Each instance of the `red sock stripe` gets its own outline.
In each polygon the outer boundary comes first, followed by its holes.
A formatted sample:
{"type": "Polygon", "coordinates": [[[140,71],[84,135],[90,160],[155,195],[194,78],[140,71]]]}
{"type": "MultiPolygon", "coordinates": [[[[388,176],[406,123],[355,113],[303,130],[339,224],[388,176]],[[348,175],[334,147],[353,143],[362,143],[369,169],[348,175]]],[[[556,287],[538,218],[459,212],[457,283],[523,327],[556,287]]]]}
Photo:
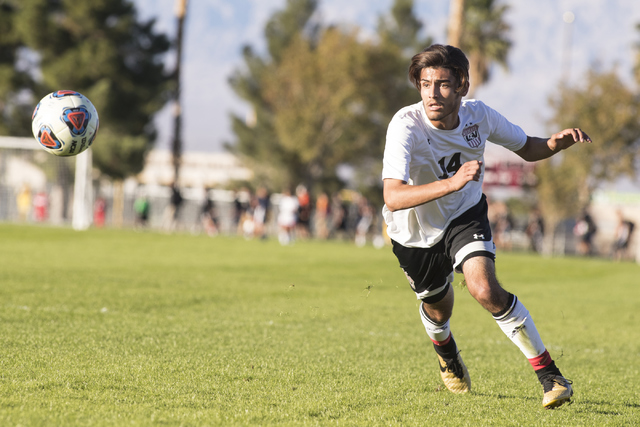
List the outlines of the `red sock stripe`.
{"type": "Polygon", "coordinates": [[[432,341],[435,345],[440,346],[441,346],[445,345],[449,343],[451,339],[451,334],[443,341],[436,341],[432,339],[432,341]]]}
{"type": "Polygon", "coordinates": [[[536,357],[529,359],[528,359],[532,366],[535,371],[539,370],[545,367],[550,365],[553,361],[550,355],[546,349],[542,354],[536,357]]]}

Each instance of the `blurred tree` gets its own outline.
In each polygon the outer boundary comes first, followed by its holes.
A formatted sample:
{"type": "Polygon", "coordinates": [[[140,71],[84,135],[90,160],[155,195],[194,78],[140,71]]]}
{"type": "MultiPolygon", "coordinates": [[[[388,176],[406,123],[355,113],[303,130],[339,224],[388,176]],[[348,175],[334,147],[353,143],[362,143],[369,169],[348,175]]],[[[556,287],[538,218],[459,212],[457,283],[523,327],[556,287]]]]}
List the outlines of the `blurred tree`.
{"type": "Polygon", "coordinates": [[[269,67],[263,77],[264,98],[270,110],[274,112],[273,122],[280,148],[286,153],[287,165],[291,182],[295,185],[296,181],[304,183],[309,189],[322,180],[334,178],[338,164],[356,161],[366,150],[372,140],[380,138],[375,133],[377,128],[371,125],[371,101],[376,102],[372,95],[377,89],[371,77],[368,58],[368,45],[359,42],[356,33],[346,33],[334,28],[329,28],[321,34],[314,47],[308,39],[299,37],[285,50],[286,54],[277,66],[269,67]]]}
{"type": "Polygon", "coordinates": [[[235,91],[252,105],[252,113],[247,120],[234,115],[233,124],[237,141],[226,146],[244,158],[257,174],[258,179],[267,181],[273,186],[293,186],[301,182],[312,188],[317,185],[333,191],[339,181],[336,170],[339,165],[347,163],[354,166],[369,186],[378,187],[380,163],[388,121],[398,109],[419,99],[419,94],[410,86],[407,75],[408,58],[430,41],[418,39],[421,23],[413,16],[413,0],[395,0],[390,17],[380,18],[379,27],[380,43],[363,42],[357,32],[331,27],[325,29],[311,19],[318,4],[308,0],[288,0],[286,9],[275,14],[265,28],[269,57],[258,57],[249,46],[244,49],[245,69],[238,72],[229,80],[235,91]]]}
{"type": "Polygon", "coordinates": [[[0,134],[4,135],[27,136],[31,134],[30,120],[33,107],[31,100],[26,94],[33,86],[33,81],[27,70],[28,63],[26,51],[15,29],[15,20],[19,0],[0,0],[0,134]]]}
{"type": "MultiPolygon", "coordinates": [[[[506,35],[511,29],[503,17],[510,7],[495,0],[465,0],[464,5],[464,15],[459,47],[465,52],[468,57],[470,64],[469,72],[471,85],[467,98],[473,98],[475,90],[490,80],[491,63],[495,62],[507,70],[507,56],[512,44],[506,35]]],[[[453,4],[460,0],[452,0],[453,4]]]]}
{"type": "Polygon", "coordinates": [[[541,162],[535,170],[538,181],[536,189],[538,201],[549,230],[553,231],[560,221],[569,217],[574,217],[589,204],[593,192],[602,182],[613,181],[623,175],[633,177],[637,174],[638,151],[640,147],[640,101],[636,94],[623,83],[615,71],[601,72],[592,70],[586,74],[583,87],[567,87],[561,84],[556,96],[550,99],[550,106],[555,112],[549,124],[553,129],[558,130],[579,126],[595,141],[591,144],[578,144],[546,161],[541,162]]]}
{"type": "Polygon", "coordinates": [[[371,129],[375,135],[364,154],[355,162],[354,180],[358,190],[363,194],[375,205],[381,207],[383,203],[381,174],[383,154],[388,123],[398,110],[421,100],[419,92],[408,80],[408,70],[411,58],[426,47],[432,44],[432,38],[421,34],[424,26],[414,13],[414,0],[394,0],[390,13],[385,13],[379,16],[377,30],[380,43],[369,50],[369,59],[368,72],[372,80],[373,90],[367,103],[371,114],[371,129]]]}
{"type": "Polygon", "coordinates": [[[408,70],[411,58],[426,47],[432,44],[432,37],[421,37],[422,24],[414,14],[414,0],[395,0],[392,6],[391,13],[379,16],[377,32],[381,42],[376,49],[371,49],[369,59],[370,63],[368,72],[372,75],[375,86],[375,98],[371,102],[376,101],[374,112],[382,113],[381,121],[383,126],[381,140],[380,150],[384,149],[384,137],[386,133],[386,126],[394,114],[401,108],[419,101],[420,97],[419,92],[410,82],[408,76],[408,70]]]}
{"type": "Polygon", "coordinates": [[[168,100],[168,76],[164,69],[163,56],[170,47],[167,37],[154,31],[154,21],[141,22],[137,20],[135,7],[127,0],[96,0],[90,1],[58,0],[21,0],[15,22],[17,32],[27,46],[38,54],[42,80],[36,98],[57,89],[74,89],[89,97],[98,110],[100,118],[100,132],[93,148],[94,164],[102,173],[119,180],[143,170],[145,153],[152,147],[156,134],[152,120],[154,115],[168,100]]]}
{"type": "MultiPolygon", "coordinates": [[[[635,62],[633,70],[633,74],[636,82],[636,84],[640,85],[640,43],[636,41],[635,46],[635,62]]],[[[636,30],[640,35],[640,24],[636,24],[636,30]]]]}
{"type": "Polygon", "coordinates": [[[268,51],[274,63],[278,63],[282,60],[286,50],[292,43],[296,39],[302,34],[306,35],[307,39],[313,42],[317,37],[320,28],[319,24],[313,22],[311,19],[317,8],[318,0],[288,0],[285,9],[275,13],[265,26],[265,34],[268,45],[268,51]]]}
{"type": "Polygon", "coordinates": [[[262,79],[268,68],[276,66],[293,40],[305,31],[314,38],[317,26],[309,22],[317,6],[317,0],[287,0],[286,8],[272,15],[265,28],[265,36],[267,40],[268,52],[265,58],[256,54],[251,46],[243,46],[244,68],[235,71],[229,82],[234,91],[250,105],[250,111],[245,118],[231,113],[232,127],[237,139],[232,143],[227,143],[226,148],[241,158],[254,171],[257,180],[279,189],[286,185],[295,185],[288,173],[289,165],[296,162],[295,156],[281,146],[274,125],[274,112],[264,97],[262,79]]]}
{"type": "MultiPolygon", "coordinates": [[[[410,58],[432,43],[430,36],[424,39],[420,38],[420,32],[423,26],[420,20],[414,15],[414,0],[394,0],[390,14],[384,14],[379,17],[377,31],[383,45],[390,48],[397,49],[403,61],[410,58]]],[[[408,64],[403,62],[405,73],[408,68],[408,64]]],[[[404,82],[408,81],[405,74],[404,82]]]]}

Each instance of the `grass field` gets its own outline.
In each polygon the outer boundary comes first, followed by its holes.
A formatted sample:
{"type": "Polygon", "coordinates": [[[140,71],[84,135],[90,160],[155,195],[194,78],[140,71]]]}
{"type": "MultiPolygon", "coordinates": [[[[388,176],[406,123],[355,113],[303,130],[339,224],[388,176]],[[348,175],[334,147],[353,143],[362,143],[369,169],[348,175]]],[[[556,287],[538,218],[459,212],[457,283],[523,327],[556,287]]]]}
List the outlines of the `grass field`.
{"type": "Polygon", "coordinates": [[[529,426],[546,425],[616,426],[640,424],[640,265],[593,259],[547,259],[525,254],[498,254],[498,274],[505,287],[518,295],[532,313],[545,344],[565,375],[574,381],[574,403],[551,412],[541,408],[542,390],[527,361],[460,284],[457,288],[452,327],[473,381],[473,393],[454,396],[442,386],[433,349],[419,319],[418,304],[390,250],[333,242],[301,242],[282,248],[277,242],[105,230],[78,231],[0,224],[0,426],[260,425],[447,426],[529,426]]]}

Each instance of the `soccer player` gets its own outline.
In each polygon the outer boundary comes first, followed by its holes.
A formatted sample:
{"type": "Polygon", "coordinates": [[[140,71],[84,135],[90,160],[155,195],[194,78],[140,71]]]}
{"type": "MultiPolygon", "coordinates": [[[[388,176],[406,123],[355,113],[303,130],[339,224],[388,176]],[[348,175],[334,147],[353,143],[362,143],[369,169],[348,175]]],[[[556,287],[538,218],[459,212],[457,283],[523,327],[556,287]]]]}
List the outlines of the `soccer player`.
{"type": "Polygon", "coordinates": [[[422,100],[397,112],[389,124],[383,161],[384,201],[383,214],[396,256],[421,304],[419,312],[426,331],[433,343],[439,362],[442,379],[452,393],[466,393],[472,388],[470,378],[450,329],[449,321],[454,303],[452,283],[454,270],[463,273],[468,291],[493,317],[501,329],[529,360],[544,389],[543,407],[555,408],[569,401],[573,393],[571,382],[563,377],[544,345],[529,312],[518,298],[501,287],[495,273],[495,248],[487,215],[487,200],[482,192],[483,156],[487,139],[510,150],[529,162],[547,158],[579,142],[591,142],[589,136],[579,128],[565,129],[547,138],[527,136],[523,130],[479,100],[463,100],[469,89],[468,60],[462,51],[455,47],[436,44],[413,56],[408,76],[420,93],[422,100]]]}

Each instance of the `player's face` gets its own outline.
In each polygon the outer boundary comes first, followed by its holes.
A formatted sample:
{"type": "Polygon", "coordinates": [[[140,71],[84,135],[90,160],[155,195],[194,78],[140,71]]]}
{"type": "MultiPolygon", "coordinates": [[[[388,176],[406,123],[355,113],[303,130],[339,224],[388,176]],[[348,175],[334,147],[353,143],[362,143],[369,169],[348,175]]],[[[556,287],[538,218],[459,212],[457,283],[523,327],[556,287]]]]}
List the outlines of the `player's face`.
{"type": "Polygon", "coordinates": [[[448,130],[456,128],[459,122],[458,113],[462,99],[468,91],[468,85],[459,89],[459,82],[450,69],[442,68],[425,68],[421,70],[420,81],[420,91],[427,116],[434,126],[439,129],[448,130]]]}

